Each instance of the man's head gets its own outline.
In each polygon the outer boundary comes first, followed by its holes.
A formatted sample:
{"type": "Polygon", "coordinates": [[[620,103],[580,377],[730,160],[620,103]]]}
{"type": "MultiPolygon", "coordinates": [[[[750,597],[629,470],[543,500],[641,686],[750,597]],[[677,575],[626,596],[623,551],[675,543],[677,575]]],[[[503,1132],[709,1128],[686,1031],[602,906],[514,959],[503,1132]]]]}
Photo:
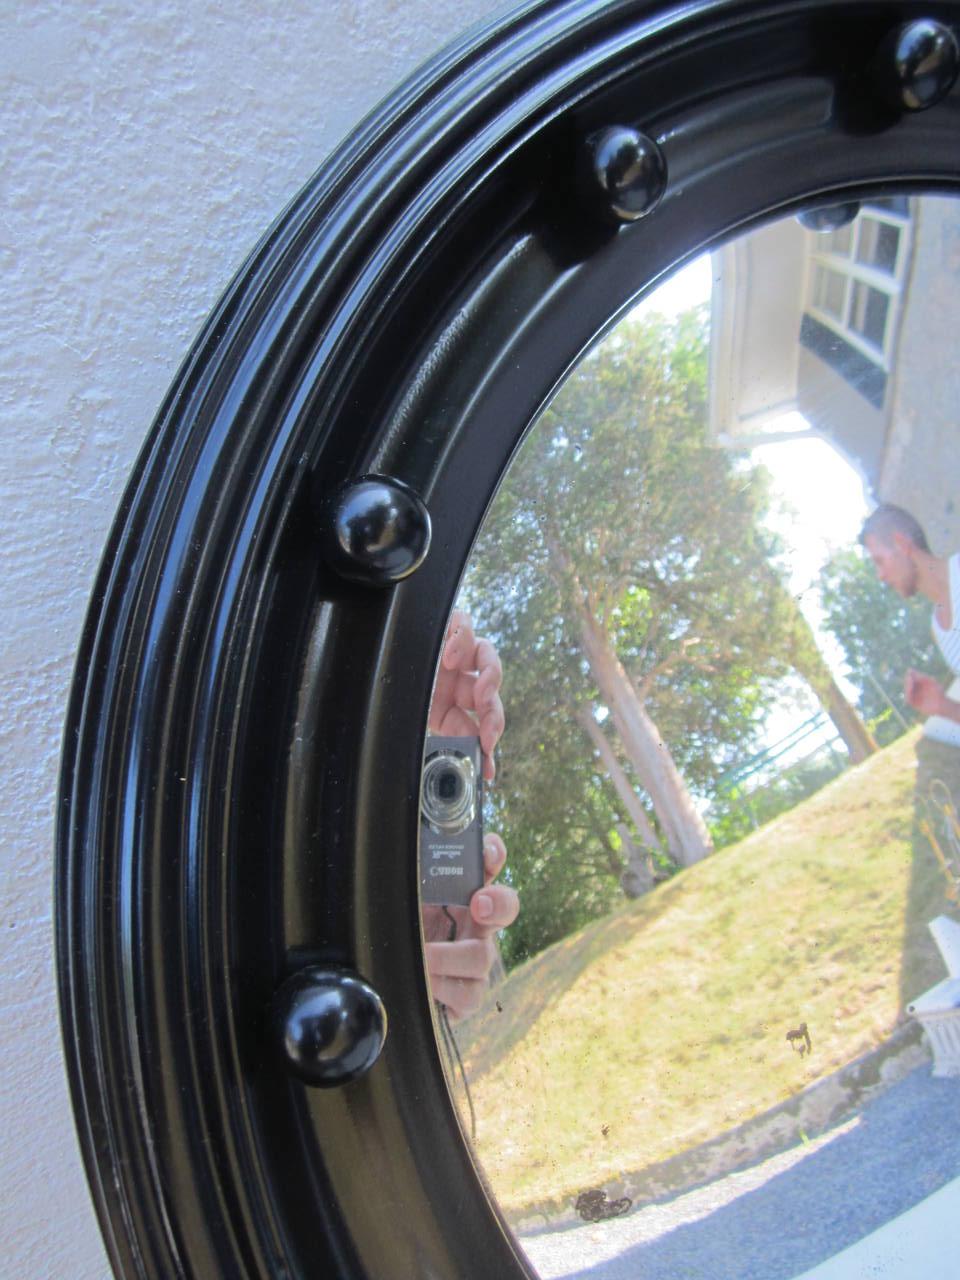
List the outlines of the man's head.
{"type": "Polygon", "coordinates": [[[891,504],[881,504],[868,517],[861,530],[860,539],[871,558],[881,582],[893,588],[904,598],[912,597],[918,589],[918,565],[921,557],[929,556],[930,552],[924,531],[916,519],[904,509],[891,504]]]}

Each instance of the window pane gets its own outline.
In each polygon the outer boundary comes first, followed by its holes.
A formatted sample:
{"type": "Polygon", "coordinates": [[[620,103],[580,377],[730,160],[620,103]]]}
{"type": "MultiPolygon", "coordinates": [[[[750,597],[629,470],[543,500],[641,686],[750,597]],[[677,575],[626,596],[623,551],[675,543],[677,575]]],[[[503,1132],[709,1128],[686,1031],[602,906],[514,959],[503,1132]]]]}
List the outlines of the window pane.
{"type": "Polygon", "coordinates": [[[828,251],[840,255],[849,256],[852,240],[852,225],[848,225],[829,234],[827,245],[828,251]]]}
{"type": "Polygon", "coordinates": [[[869,219],[864,219],[861,228],[856,257],[859,262],[876,268],[892,275],[895,269],[900,237],[900,230],[894,226],[869,219]]]}
{"type": "Polygon", "coordinates": [[[851,329],[872,344],[879,350],[883,349],[889,299],[887,294],[857,281],[854,285],[850,322],[851,329]]]}
{"type": "Polygon", "coordinates": [[[842,322],[844,316],[845,279],[843,275],[819,265],[816,270],[816,277],[814,298],[816,306],[842,322]]]}
{"type": "Polygon", "coordinates": [[[863,263],[870,263],[872,259],[877,227],[877,223],[867,218],[861,218],[858,235],[857,248],[855,256],[857,261],[863,263]]]}

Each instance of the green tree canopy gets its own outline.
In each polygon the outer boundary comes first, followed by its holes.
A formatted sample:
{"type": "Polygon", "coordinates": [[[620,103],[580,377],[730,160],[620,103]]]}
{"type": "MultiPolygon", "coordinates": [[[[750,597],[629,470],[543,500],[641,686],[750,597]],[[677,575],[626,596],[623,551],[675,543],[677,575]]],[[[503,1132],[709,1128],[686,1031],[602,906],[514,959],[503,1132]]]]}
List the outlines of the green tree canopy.
{"type": "Polygon", "coordinates": [[[706,430],[707,316],[703,307],[669,322],[658,316],[626,323],[579,365],[535,426],[508,473],[479,538],[467,584],[467,601],[480,627],[497,641],[503,662],[508,727],[492,804],[510,850],[511,877],[523,893],[523,910],[510,943],[517,959],[608,907],[617,892],[618,843],[612,829],[624,810],[575,714],[585,706],[600,721],[647,801],[653,827],[669,842],[643,766],[625,743],[618,714],[598,680],[597,645],[610,660],[606,691],[620,680],[653,726],[661,753],[673,757],[682,785],[705,797],[719,774],[753,742],[786,667],[791,621],[776,563],[778,545],[763,523],[769,499],[765,474],[713,445],[706,430]]]}

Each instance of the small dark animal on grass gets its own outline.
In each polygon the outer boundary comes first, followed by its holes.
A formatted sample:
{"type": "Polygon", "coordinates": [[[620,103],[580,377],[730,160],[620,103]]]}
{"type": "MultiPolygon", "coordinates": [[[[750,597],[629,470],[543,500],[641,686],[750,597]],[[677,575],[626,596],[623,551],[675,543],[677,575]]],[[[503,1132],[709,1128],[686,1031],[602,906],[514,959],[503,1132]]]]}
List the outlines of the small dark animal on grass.
{"type": "Polygon", "coordinates": [[[786,1034],[786,1039],[794,1050],[798,1051],[801,1057],[812,1051],[812,1044],[808,1029],[806,1022],[801,1022],[799,1026],[795,1029],[789,1030],[786,1034]]]}
{"type": "Polygon", "coordinates": [[[611,1201],[607,1200],[606,1192],[598,1187],[580,1193],[575,1203],[575,1208],[583,1220],[590,1222],[598,1222],[602,1220],[620,1216],[628,1211],[632,1204],[632,1200],[626,1197],[611,1201]]]}

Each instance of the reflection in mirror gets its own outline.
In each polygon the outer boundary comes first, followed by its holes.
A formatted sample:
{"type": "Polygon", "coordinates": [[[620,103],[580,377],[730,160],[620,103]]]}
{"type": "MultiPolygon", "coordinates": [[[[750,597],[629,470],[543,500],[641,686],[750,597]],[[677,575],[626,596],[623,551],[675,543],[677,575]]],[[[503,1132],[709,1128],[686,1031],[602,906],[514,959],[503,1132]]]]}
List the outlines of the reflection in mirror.
{"type": "MultiPolygon", "coordinates": [[[[430,732],[486,734],[485,828],[498,834],[486,871],[503,887],[489,931],[472,904],[435,908],[426,936],[448,949],[434,984],[451,1084],[485,1179],[533,1264],[544,1277],[785,1277],[866,1274],[883,1264],[906,1222],[935,1254],[960,1206],[960,821],[960,570],[955,418],[960,386],[953,349],[960,295],[960,206],[942,197],[867,201],[853,221],[818,234],[790,218],[751,233],[685,269],[635,309],[573,372],[518,454],[482,529],[445,652],[430,732]],[[879,502],[910,513],[880,511],[861,545],[862,524],[879,502]]],[[[912,1257],[910,1274],[948,1274],[952,1243],[934,1271],[912,1257]]]]}

